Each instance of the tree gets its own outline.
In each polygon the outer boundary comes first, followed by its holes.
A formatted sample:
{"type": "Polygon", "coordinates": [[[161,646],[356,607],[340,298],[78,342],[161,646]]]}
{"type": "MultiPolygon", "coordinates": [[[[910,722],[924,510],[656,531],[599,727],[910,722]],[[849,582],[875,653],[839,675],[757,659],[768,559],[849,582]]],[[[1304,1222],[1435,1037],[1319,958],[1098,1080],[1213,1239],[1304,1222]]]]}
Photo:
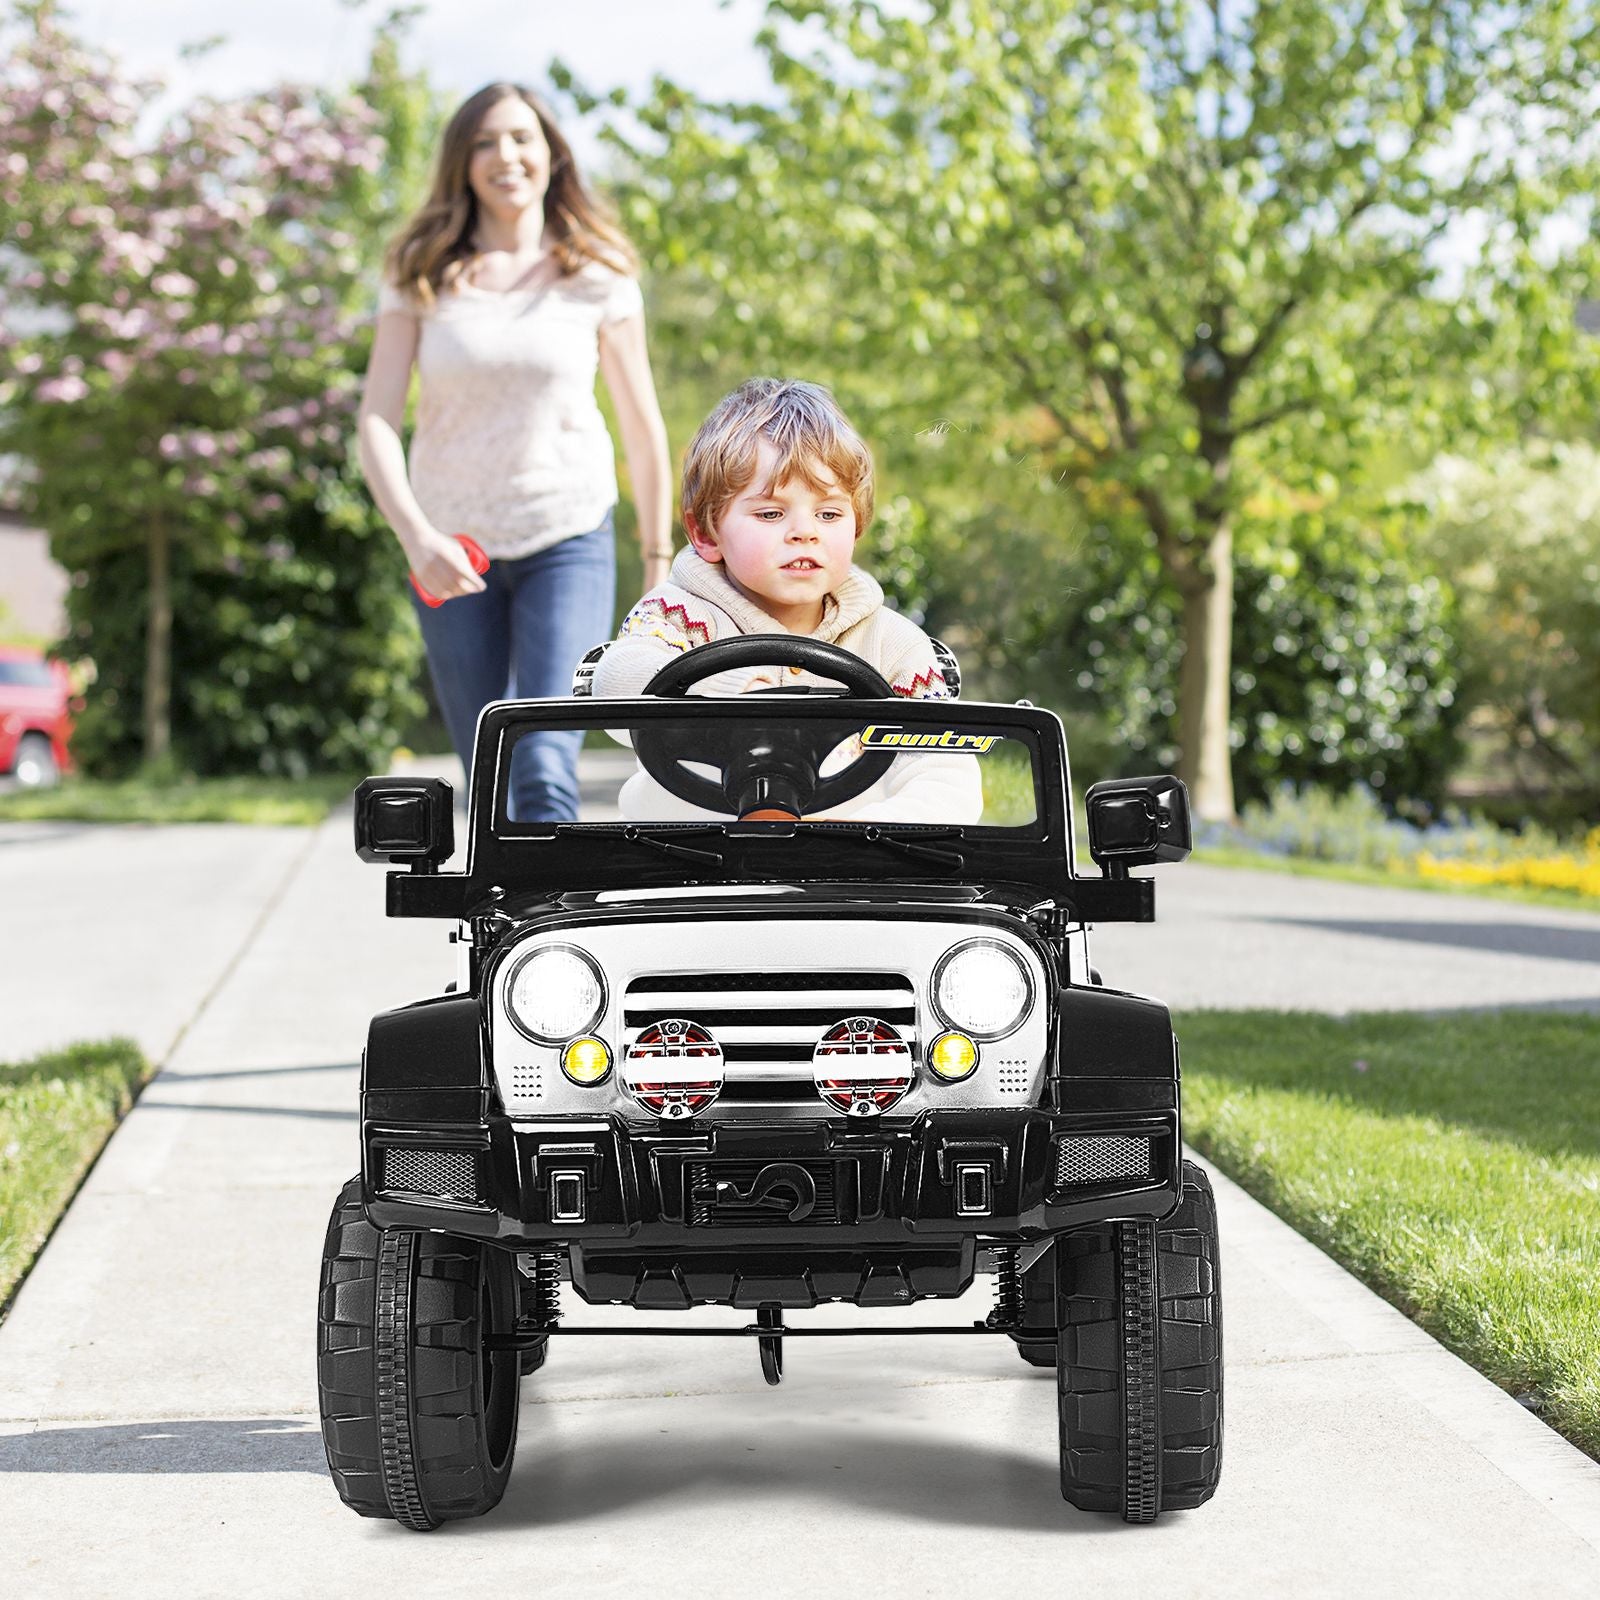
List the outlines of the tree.
{"type": "Polygon", "coordinates": [[[196,102],[148,140],[139,123],[157,85],[127,81],[112,62],[71,37],[48,4],[22,6],[0,74],[0,200],[13,249],[3,264],[8,372],[0,389],[0,446],[27,462],[26,507],[51,533],[54,555],[80,579],[68,597],[76,644],[95,657],[98,675],[79,737],[91,764],[124,764],[129,709],[140,713],[142,760],[159,767],[174,754],[174,637],[195,676],[179,686],[190,755],[218,767],[292,770],[333,758],[359,766],[410,712],[413,645],[394,643],[406,623],[402,564],[350,481],[347,461],[371,288],[374,235],[405,188],[379,132],[413,116],[413,97],[381,40],[373,63],[380,103],[286,87],[236,103],[196,102]]]}
{"type": "MultiPolygon", "coordinates": [[[[1285,784],[1345,791],[1357,783],[1378,794],[1390,810],[1437,809],[1458,756],[1459,670],[1455,658],[1456,609],[1452,592],[1415,548],[1423,519],[1404,504],[1295,511],[1287,543],[1267,563],[1243,556],[1236,567],[1230,741],[1240,802],[1265,800],[1285,784]]],[[[1168,765],[1177,742],[1176,700],[1162,689],[1162,667],[1177,651],[1181,612],[1159,586],[1151,550],[1129,555],[1109,541],[1093,553],[1105,576],[1084,594],[1066,639],[1040,638],[1041,651],[1069,657],[1074,682],[1065,703],[1096,706],[1113,731],[1112,761],[1128,772],[1168,765]]]]}
{"type": "MultiPolygon", "coordinates": [[[[923,0],[909,16],[868,0],[772,0],[762,43],[777,92],[774,104],[708,104],[663,81],[636,110],[645,134],[613,133],[638,175],[627,213],[651,260],[693,273],[717,293],[716,336],[751,362],[831,374],[881,437],[915,435],[941,418],[989,436],[1034,435],[1023,470],[1063,481],[1120,525],[1135,519],[1180,607],[1182,649],[1176,696],[1183,771],[1203,817],[1233,813],[1229,743],[1235,548],[1270,556],[1284,530],[1241,515],[1265,490],[1327,499],[1359,470],[1374,440],[1399,433],[1411,447],[1516,427],[1590,383],[1595,362],[1570,337],[1578,254],[1540,261],[1545,224],[1586,187],[1600,43],[1592,8],[1553,0],[1369,1],[923,0]],[[1487,243],[1470,269],[1454,270],[1440,245],[1461,222],[1474,220],[1487,243]]],[[[1062,565],[1028,580],[1065,584],[1062,565]]]]}
{"type": "Polygon", "coordinates": [[[1477,714],[1498,782],[1510,784],[1524,816],[1534,802],[1553,823],[1588,822],[1600,814],[1600,451],[1587,444],[1543,445],[1498,454],[1480,463],[1443,456],[1413,486],[1433,517],[1428,542],[1436,561],[1452,574],[1461,605],[1463,700],[1477,714]]]}

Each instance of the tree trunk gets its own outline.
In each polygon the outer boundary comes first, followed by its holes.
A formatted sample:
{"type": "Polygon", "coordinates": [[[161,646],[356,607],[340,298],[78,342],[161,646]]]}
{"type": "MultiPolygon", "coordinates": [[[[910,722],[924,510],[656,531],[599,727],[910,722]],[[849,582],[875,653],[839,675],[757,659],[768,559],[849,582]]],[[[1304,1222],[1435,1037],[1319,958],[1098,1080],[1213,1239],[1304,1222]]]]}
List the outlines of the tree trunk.
{"type": "Polygon", "coordinates": [[[1231,526],[1225,519],[1215,530],[1201,557],[1182,584],[1184,653],[1179,677],[1180,776],[1188,786],[1194,817],[1210,821],[1233,821],[1235,814],[1229,734],[1231,717],[1231,634],[1233,603],[1233,559],[1231,526]]]}
{"type": "Polygon", "coordinates": [[[148,604],[144,685],[143,750],[145,767],[159,766],[170,753],[171,737],[170,705],[172,612],[170,535],[164,521],[158,516],[150,525],[148,543],[148,604]]]}

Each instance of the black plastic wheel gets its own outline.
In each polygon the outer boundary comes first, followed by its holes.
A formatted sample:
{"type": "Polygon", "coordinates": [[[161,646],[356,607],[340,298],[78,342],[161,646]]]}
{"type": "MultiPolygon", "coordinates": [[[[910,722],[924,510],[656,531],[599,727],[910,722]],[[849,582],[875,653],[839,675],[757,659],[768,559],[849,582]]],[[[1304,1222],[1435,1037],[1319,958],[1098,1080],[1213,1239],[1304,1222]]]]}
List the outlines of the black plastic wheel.
{"type": "Polygon", "coordinates": [[[1209,1179],[1197,1165],[1184,1162],[1181,1206],[1164,1222],[1120,1222],[1085,1229],[1056,1241],[1062,1322],[1057,1353],[1062,1496],[1081,1509],[1116,1512],[1129,1522],[1149,1522],[1161,1511],[1192,1508],[1212,1497],[1220,1474],[1222,1434],[1222,1346],[1216,1215],[1209,1179]]]}
{"type": "Polygon", "coordinates": [[[1027,1267],[1020,1270],[1018,1288],[1017,1327],[1010,1334],[1020,1358],[1029,1365],[1040,1368],[1054,1368],[1057,1364],[1057,1332],[1056,1271],[1053,1249],[1047,1249],[1035,1257],[1027,1267]]]}
{"type": "Polygon", "coordinates": [[[514,1265],[509,1253],[478,1242],[400,1230],[379,1233],[364,1220],[358,1178],[344,1186],[330,1220],[324,1251],[318,1322],[318,1383],[322,1430],[329,1468],[341,1498],[361,1515],[392,1518],[417,1531],[489,1511],[504,1495],[515,1449],[518,1415],[518,1353],[485,1349],[485,1335],[510,1332],[516,1320],[514,1265]]]}

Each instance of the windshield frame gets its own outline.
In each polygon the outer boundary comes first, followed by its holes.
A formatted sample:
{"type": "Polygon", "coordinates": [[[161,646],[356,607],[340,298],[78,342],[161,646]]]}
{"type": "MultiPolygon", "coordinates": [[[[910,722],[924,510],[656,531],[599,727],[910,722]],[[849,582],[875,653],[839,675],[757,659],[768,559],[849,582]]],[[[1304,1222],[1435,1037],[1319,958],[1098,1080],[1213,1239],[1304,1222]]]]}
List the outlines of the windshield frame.
{"type": "Polygon", "coordinates": [[[798,695],[597,700],[550,699],[493,702],[480,715],[469,803],[466,865],[463,873],[391,874],[390,911],[397,915],[476,915],[504,897],[577,891],[787,881],[901,880],[932,883],[1009,882],[1058,896],[1073,879],[1074,852],[1064,734],[1055,713],[1031,706],[942,700],[872,700],[798,695]],[[785,719],[860,717],[869,721],[994,733],[1017,741],[1031,752],[1037,813],[1032,824],[1014,827],[837,821],[797,822],[594,822],[497,825],[510,779],[510,750],[527,731],[624,726],[651,719],[683,720],[686,713],[769,723],[779,702],[785,719]],[[926,832],[931,843],[959,834],[960,867],[888,848],[869,833],[914,839],[926,832]],[[627,828],[669,840],[681,831],[685,842],[722,855],[720,864],[622,842],[627,828]]]}

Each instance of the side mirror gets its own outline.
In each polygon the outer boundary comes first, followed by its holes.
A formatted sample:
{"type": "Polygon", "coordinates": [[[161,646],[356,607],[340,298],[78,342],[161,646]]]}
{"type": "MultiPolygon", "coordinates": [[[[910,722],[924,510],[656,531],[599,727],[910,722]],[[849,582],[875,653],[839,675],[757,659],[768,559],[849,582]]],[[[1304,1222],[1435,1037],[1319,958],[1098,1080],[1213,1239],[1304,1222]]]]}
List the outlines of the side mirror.
{"type": "Polygon", "coordinates": [[[1191,853],[1192,841],[1188,797],[1184,783],[1172,775],[1100,781],[1089,788],[1086,797],[1090,854],[1108,878],[1124,878],[1131,866],[1183,861],[1191,853]]]}
{"type": "Polygon", "coordinates": [[[410,864],[414,872],[434,872],[455,850],[452,785],[440,778],[369,777],[359,784],[354,795],[354,829],[356,852],[363,862],[397,865],[410,864]]]}

